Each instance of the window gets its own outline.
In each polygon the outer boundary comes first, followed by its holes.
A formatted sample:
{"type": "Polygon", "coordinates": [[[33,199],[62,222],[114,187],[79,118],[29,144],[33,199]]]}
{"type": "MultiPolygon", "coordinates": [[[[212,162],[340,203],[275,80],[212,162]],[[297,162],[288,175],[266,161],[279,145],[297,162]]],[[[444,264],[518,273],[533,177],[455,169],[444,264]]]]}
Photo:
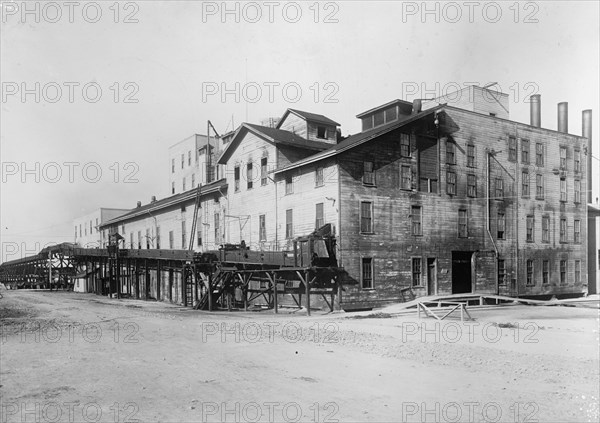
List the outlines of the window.
{"type": "Polygon", "coordinates": [[[550,276],[549,271],[550,268],[548,260],[543,260],[542,265],[542,284],[548,284],[550,276]]]}
{"type": "MultiPolygon", "coordinates": [[[[90,221],[89,232],[90,230],[90,236],[93,232],[93,226],[92,221],[90,221]]],[[[123,226],[124,228],[124,223],[123,226]]],[[[124,231],[123,232],[124,234],[124,231]]]]}
{"type": "Polygon", "coordinates": [[[467,215],[467,211],[463,209],[462,209],[458,211],[458,237],[463,238],[467,238],[468,236],[467,215]]]}
{"type": "Polygon", "coordinates": [[[99,219],[97,218],[95,219],[95,223],[96,233],[100,232],[99,231],[99,219]]]}
{"type": "Polygon", "coordinates": [[[506,271],[505,260],[503,259],[498,259],[497,263],[498,267],[498,284],[503,285],[507,284],[506,283],[506,271]]]}
{"type": "Polygon", "coordinates": [[[406,165],[402,165],[401,168],[401,189],[409,190],[412,188],[411,173],[411,167],[406,165]]]}
{"type": "Polygon", "coordinates": [[[477,195],[477,182],[476,175],[472,175],[470,174],[468,175],[467,176],[467,195],[470,197],[476,197],[477,195]]]}
{"type": "Polygon", "coordinates": [[[234,169],[234,192],[239,192],[240,190],[240,168],[239,166],[235,166],[234,169]]]}
{"type": "Polygon", "coordinates": [[[521,176],[522,176],[522,196],[525,197],[529,197],[530,193],[529,184],[529,176],[528,172],[524,171],[521,176]]]}
{"type": "Polygon", "coordinates": [[[191,187],[192,189],[196,187],[195,180],[195,174],[192,174],[191,177],[191,187]]]}
{"type": "Polygon", "coordinates": [[[542,242],[546,242],[546,243],[550,242],[550,220],[548,216],[543,216],[542,219],[542,242]]]}
{"type": "Polygon", "coordinates": [[[183,170],[185,161],[185,156],[182,152],[181,157],[181,167],[183,170]]]}
{"type": "Polygon", "coordinates": [[[393,121],[397,119],[397,110],[395,106],[394,107],[386,109],[385,112],[385,117],[386,123],[393,121]]]}
{"type": "Polygon", "coordinates": [[[247,189],[252,189],[253,187],[253,164],[254,163],[250,162],[248,163],[247,164],[247,189]]]}
{"type": "Polygon", "coordinates": [[[77,238],[77,225],[75,225],[75,238],[77,238]]]}
{"type": "Polygon", "coordinates": [[[373,258],[367,258],[363,257],[361,261],[361,277],[362,275],[361,285],[363,289],[373,289],[373,258]]]}
{"type": "Polygon", "coordinates": [[[505,228],[506,224],[505,215],[504,213],[498,213],[497,218],[497,238],[500,239],[505,239],[505,228]]]}
{"type": "Polygon", "coordinates": [[[316,187],[320,187],[324,185],[324,180],[323,167],[317,167],[315,171],[315,185],[316,187]]]}
{"type": "Polygon", "coordinates": [[[534,240],[534,216],[530,216],[532,215],[526,217],[526,241],[529,242],[533,242],[534,240]]]}
{"type": "Polygon", "coordinates": [[[536,166],[540,167],[544,166],[544,148],[543,144],[540,143],[536,143],[536,166]]]}
{"type": "Polygon", "coordinates": [[[321,228],[324,224],[324,208],[323,203],[318,203],[316,204],[315,223],[315,229],[321,228]]]}
{"type": "Polygon", "coordinates": [[[200,229],[198,230],[197,231],[197,245],[198,247],[202,246],[202,233],[200,229]]]}
{"type": "Polygon", "coordinates": [[[378,126],[383,124],[384,122],[384,111],[379,111],[373,115],[374,121],[374,126],[378,126]]]}
{"type": "Polygon", "coordinates": [[[188,166],[191,166],[191,151],[188,151],[188,166]]]}
{"type": "Polygon", "coordinates": [[[412,258],[412,285],[413,287],[422,286],[422,259],[420,258],[412,258]]]}
{"type": "Polygon", "coordinates": [[[567,165],[567,151],[566,147],[560,147],[560,168],[562,169],[566,169],[567,165]]]}
{"type": "Polygon", "coordinates": [[[266,217],[263,213],[263,215],[259,215],[259,241],[266,241],[266,217]]]}
{"type": "Polygon", "coordinates": [[[560,226],[559,239],[561,243],[566,243],[567,241],[567,237],[566,239],[567,233],[567,223],[566,219],[560,219],[560,226]]]}
{"type": "Polygon", "coordinates": [[[185,192],[186,190],[186,178],[184,178],[186,177],[182,178],[182,191],[185,192]]]}
{"type": "Polygon", "coordinates": [[[574,202],[576,203],[580,203],[581,201],[581,181],[579,180],[575,180],[574,183],[574,202]]]}
{"type": "Polygon", "coordinates": [[[409,134],[401,133],[400,136],[400,155],[403,157],[410,157],[410,136],[409,134]]]}
{"type": "Polygon", "coordinates": [[[327,128],[324,126],[318,126],[317,129],[317,138],[322,139],[327,139],[327,128]]]}
{"type": "Polygon", "coordinates": [[[84,225],[84,235],[87,236],[87,227],[88,226],[84,225]]]}
{"type": "Polygon", "coordinates": [[[372,208],[372,202],[362,201],[360,204],[360,233],[373,233],[372,208]]]}
{"type": "Polygon", "coordinates": [[[182,249],[186,249],[187,248],[186,229],[186,222],[187,221],[183,220],[181,222],[181,228],[182,232],[181,239],[182,245],[182,249]]]}
{"type": "Polygon", "coordinates": [[[421,178],[420,181],[420,185],[419,190],[424,192],[433,193],[437,193],[438,191],[438,182],[436,179],[426,178],[421,178]]]}
{"type": "Polygon", "coordinates": [[[169,249],[173,249],[174,247],[174,235],[173,231],[169,231],[169,249]]]}
{"type": "Polygon", "coordinates": [[[422,236],[422,208],[419,206],[411,206],[411,228],[412,228],[411,232],[413,236],[422,236]]]}
{"type": "Polygon", "coordinates": [[[527,260],[526,265],[526,269],[527,275],[526,284],[529,285],[534,285],[533,272],[534,274],[534,264],[533,260],[527,260]]]}
{"type": "Polygon", "coordinates": [[[171,193],[174,194],[175,194],[175,182],[172,182],[171,193]]]}
{"type": "Polygon", "coordinates": [[[145,234],[146,240],[146,249],[150,249],[151,239],[150,233],[150,229],[147,228],[146,231],[146,236],[145,234]]]}
{"type": "Polygon", "coordinates": [[[156,249],[160,249],[161,248],[160,243],[160,226],[157,226],[156,229],[156,249]]]}
{"type": "Polygon", "coordinates": [[[473,145],[467,145],[467,167],[475,167],[475,146],[473,145]]]}
{"type": "Polygon", "coordinates": [[[579,260],[575,260],[574,267],[575,265],[574,274],[574,280],[575,284],[577,284],[581,283],[581,261],[579,260]]]}
{"type": "Polygon", "coordinates": [[[508,141],[509,151],[509,155],[508,157],[509,161],[516,161],[517,157],[516,138],[511,136],[509,136],[508,141]]]}
{"type": "Polygon", "coordinates": [[[567,185],[566,180],[565,178],[561,178],[560,181],[560,201],[565,202],[567,201],[567,185]]]}
{"type": "Polygon", "coordinates": [[[580,150],[575,150],[574,153],[574,171],[577,172],[581,172],[581,154],[580,150]]]}
{"type": "Polygon", "coordinates": [[[373,162],[369,161],[365,161],[364,163],[363,161],[363,184],[366,185],[375,185],[375,178],[373,162]]]}
{"type": "Polygon", "coordinates": [[[453,172],[447,172],[446,177],[447,175],[447,182],[446,186],[447,190],[447,194],[452,195],[456,195],[456,174],[453,172]]]}
{"type": "Polygon", "coordinates": [[[543,175],[541,174],[536,174],[536,198],[539,199],[544,199],[544,182],[543,175]]]}
{"type": "Polygon", "coordinates": [[[130,234],[130,248],[133,249],[134,247],[134,235],[132,231],[130,234]]]}
{"type": "Polygon", "coordinates": [[[287,211],[286,209],[286,238],[289,238],[288,239],[293,237],[293,211],[292,209],[288,209],[287,211]]]}
{"type": "Polygon", "coordinates": [[[141,249],[142,243],[142,238],[141,231],[138,231],[137,233],[137,237],[138,249],[141,249]]]}
{"type": "Polygon", "coordinates": [[[503,199],[504,195],[504,188],[503,179],[501,178],[496,178],[495,181],[495,197],[498,199],[503,199]]]}
{"type": "Polygon", "coordinates": [[[172,173],[175,173],[175,160],[176,159],[172,158],[172,159],[171,165],[172,173]]]}
{"type": "Polygon", "coordinates": [[[574,220],[574,243],[580,243],[581,241],[581,224],[580,220],[574,220]]]}
{"type": "Polygon", "coordinates": [[[529,157],[530,149],[530,145],[529,140],[525,139],[521,139],[521,150],[522,148],[521,155],[521,162],[525,164],[529,164],[530,160],[530,155],[529,157]]]}
{"type": "Polygon", "coordinates": [[[288,195],[293,193],[293,179],[292,175],[286,175],[285,180],[285,194],[288,195]]]}
{"type": "Polygon", "coordinates": [[[454,143],[447,140],[446,145],[446,163],[449,164],[454,165],[456,162],[455,154],[456,152],[456,147],[454,143]]]}
{"type": "Polygon", "coordinates": [[[560,263],[560,283],[562,284],[566,284],[567,265],[567,261],[565,260],[561,260],[560,263]]]}
{"type": "Polygon", "coordinates": [[[267,179],[268,170],[267,165],[267,157],[263,157],[262,159],[261,157],[261,186],[263,186],[267,185],[268,180],[267,179]]]}

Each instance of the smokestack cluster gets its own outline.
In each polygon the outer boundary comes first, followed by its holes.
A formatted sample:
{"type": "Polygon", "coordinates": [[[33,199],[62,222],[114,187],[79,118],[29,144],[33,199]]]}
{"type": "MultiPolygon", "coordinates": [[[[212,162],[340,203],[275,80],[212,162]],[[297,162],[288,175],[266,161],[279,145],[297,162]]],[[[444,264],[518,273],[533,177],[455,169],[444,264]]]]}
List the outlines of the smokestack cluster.
{"type": "MultiPolygon", "coordinates": [[[[592,109],[582,110],[582,137],[587,138],[587,164],[586,168],[587,176],[587,181],[588,203],[592,203],[592,109]]],[[[538,94],[530,96],[530,126],[541,128],[541,96],[538,94]]],[[[557,106],[557,131],[563,133],[568,133],[568,102],[560,102],[557,106]]]]}

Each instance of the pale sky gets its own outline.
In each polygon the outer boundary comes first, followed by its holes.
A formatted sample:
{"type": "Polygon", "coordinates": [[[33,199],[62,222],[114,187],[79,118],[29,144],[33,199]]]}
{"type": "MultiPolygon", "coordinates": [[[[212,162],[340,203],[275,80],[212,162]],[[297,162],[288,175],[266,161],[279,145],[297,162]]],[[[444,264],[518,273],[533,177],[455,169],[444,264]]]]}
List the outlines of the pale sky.
{"type": "MultiPolygon", "coordinates": [[[[208,118],[221,134],[244,121],[257,123],[264,118],[281,116],[288,107],[323,114],[340,123],[344,135],[359,132],[358,113],[399,97],[408,100],[445,94],[454,87],[495,82],[510,96],[510,119],[529,123],[528,95],[542,94],[542,127],[556,129],[556,104],[569,101],[569,133],[581,135],[581,110],[593,109],[594,157],[600,157],[599,44],[599,2],[479,2],[470,9],[464,3],[429,2],[425,11],[422,2],[367,1],[315,2],[227,2],[228,14],[220,2],[172,1],[121,2],[116,9],[114,1],[81,2],[77,4],[28,2],[29,13],[23,14],[23,2],[2,2],[1,61],[2,100],[0,121],[2,180],[0,196],[2,261],[34,253],[49,242],[73,241],[72,219],[101,207],[134,208],[137,200],[147,203],[152,195],[165,198],[169,190],[167,147],[195,133],[205,133],[208,118]],[[124,182],[133,170],[135,183],[124,182]]],[[[594,198],[598,196],[598,159],[594,159],[594,198]]]]}

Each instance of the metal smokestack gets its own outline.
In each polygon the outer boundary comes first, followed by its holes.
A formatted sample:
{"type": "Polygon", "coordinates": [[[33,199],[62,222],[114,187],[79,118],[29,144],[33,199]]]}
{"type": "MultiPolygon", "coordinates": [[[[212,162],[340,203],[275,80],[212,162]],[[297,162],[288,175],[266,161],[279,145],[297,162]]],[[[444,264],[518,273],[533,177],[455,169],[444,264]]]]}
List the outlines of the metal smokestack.
{"type": "Polygon", "coordinates": [[[562,103],[558,103],[558,132],[567,133],[568,133],[568,103],[566,102],[560,102],[562,103]]]}
{"type": "Polygon", "coordinates": [[[541,128],[541,97],[538,93],[530,97],[530,125],[536,127],[541,128]]]}
{"type": "Polygon", "coordinates": [[[588,203],[592,203],[592,111],[593,110],[590,109],[582,111],[582,136],[587,138],[587,169],[586,167],[587,178],[588,203]]]}

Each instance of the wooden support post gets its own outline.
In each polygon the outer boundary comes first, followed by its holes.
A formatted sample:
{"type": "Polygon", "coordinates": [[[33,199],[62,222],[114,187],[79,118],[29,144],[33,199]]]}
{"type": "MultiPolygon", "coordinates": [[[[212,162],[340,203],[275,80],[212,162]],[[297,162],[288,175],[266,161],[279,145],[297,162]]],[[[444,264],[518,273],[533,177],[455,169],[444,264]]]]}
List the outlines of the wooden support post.
{"type": "Polygon", "coordinates": [[[198,301],[198,276],[197,278],[198,273],[196,264],[194,264],[193,267],[193,288],[194,286],[193,293],[193,300],[192,305],[194,306],[198,301]]]}
{"type": "Polygon", "coordinates": [[[273,286],[273,301],[275,314],[278,314],[278,307],[277,288],[277,277],[275,273],[273,273],[275,272],[271,273],[271,278],[273,286]]]}
{"type": "Polygon", "coordinates": [[[168,296],[169,302],[171,302],[172,304],[173,299],[172,292],[173,284],[174,272],[172,268],[170,270],[169,268],[168,287],[169,291],[168,296]]]}
{"type": "Polygon", "coordinates": [[[136,290],[135,297],[136,299],[140,299],[140,274],[140,269],[139,260],[135,258],[135,292],[136,290]]]}
{"type": "Polygon", "coordinates": [[[305,277],[306,297],[306,301],[307,315],[310,316],[310,290],[309,275],[309,271],[305,271],[304,273],[305,277]]]}
{"type": "Polygon", "coordinates": [[[108,297],[111,298],[112,298],[112,281],[114,276],[113,271],[113,267],[114,267],[112,262],[109,262],[109,276],[108,293],[108,297]]]}
{"type": "Polygon", "coordinates": [[[212,281],[212,272],[210,273],[208,273],[208,294],[207,292],[208,298],[208,310],[211,311],[213,310],[213,295],[212,290],[213,292],[212,281]]]}
{"type": "Polygon", "coordinates": [[[144,259],[144,292],[145,294],[143,299],[148,300],[149,294],[149,276],[148,259],[144,259]]]}
{"type": "Polygon", "coordinates": [[[161,300],[161,288],[162,274],[161,263],[158,259],[157,261],[156,280],[157,280],[156,295],[157,302],[161,300]]]}
{"type": "Polygon", "coordinates": [[[180,283],[181,289],[181,296],[182,302],[184,306],[187,306],[187,292],[186,294],[187,286],[187,270],[185,264],[183,264],[181,270],[181,285],[180,283]]]}

